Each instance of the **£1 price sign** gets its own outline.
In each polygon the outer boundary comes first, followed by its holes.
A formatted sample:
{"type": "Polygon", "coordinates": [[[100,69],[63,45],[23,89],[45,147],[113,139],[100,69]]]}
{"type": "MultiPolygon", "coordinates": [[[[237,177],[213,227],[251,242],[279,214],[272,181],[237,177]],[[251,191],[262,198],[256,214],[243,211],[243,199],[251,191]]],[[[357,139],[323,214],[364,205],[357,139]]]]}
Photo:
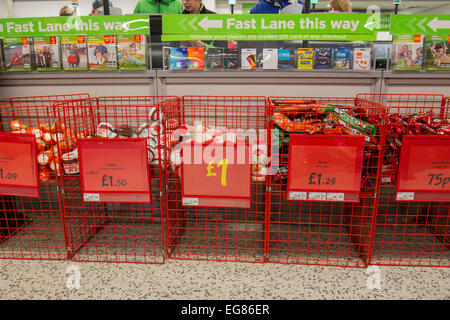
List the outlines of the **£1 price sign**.
{"type": "Polygon", "coordinates": [[[81,182],[84,202],[127,202],[142,203],[151,201],[150,178],[149,179],[147,144],[146,139],[130,139],[122,140],[100,139],[78,139],[81,182]]]}
{"type": "Polygon", "coordinates": [[[249,208],[251,203],[250,180],[250,174],[251,168],[250,163],[249,148],[242,144],[216,144],[212,143],[208,145],[196,144],[182,144],[182,187],[183,205],[190,206],[223,207],[249,208]]]}
{"type": "Polygon", "coordinates": [[[396,200],[401,201],[450,201],[450,136],[415,136],[409,135],[402,138],[402,143],[397,180],[397,189],[396,200]]]}
{"type": "Polygon", "coordinates": [[[0,194],[9,195],[35,197],[39,197],[39,190],[37,164],[37,159],[35,141],[34,135],[26,134],[0,133],[0,194]]]}
{"type": "Polygon", "coordinates": [[[364,136],[314,136],[308,135],[294,134],[289,137],[289,153],[287,199],[292,200],[331,201],[359,202],[359,198],[363,163],[364,140],[364,136]]]}

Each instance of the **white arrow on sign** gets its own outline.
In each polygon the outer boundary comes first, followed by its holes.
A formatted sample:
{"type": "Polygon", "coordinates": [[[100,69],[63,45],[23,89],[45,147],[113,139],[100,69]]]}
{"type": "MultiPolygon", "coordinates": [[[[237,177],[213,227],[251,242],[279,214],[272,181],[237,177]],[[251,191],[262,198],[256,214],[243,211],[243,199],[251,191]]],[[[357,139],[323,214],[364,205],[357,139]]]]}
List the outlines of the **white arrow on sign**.
{"type": "Polygon", "coordinates": [[[198,25],[206,31],[208,31],[209,28],[222,28],[223,26],[223,21],[221,20],[208,20],[208,18],[207,16],[199,22],[198,25]]]}
{"type": "Polygon", "coordinates": [[[433,20],[428,23],[428,25],[435,33],[437,30],[438,29],[450,29],[450,20],[438,20],[438,17],[435,17],[433,20]]]}

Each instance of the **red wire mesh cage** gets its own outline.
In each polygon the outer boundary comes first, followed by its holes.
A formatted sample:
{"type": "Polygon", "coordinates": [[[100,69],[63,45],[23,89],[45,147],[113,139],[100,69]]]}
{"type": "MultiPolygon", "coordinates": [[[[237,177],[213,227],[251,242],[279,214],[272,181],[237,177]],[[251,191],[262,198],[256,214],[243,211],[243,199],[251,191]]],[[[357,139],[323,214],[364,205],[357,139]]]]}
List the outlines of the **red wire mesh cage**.
{"type": "Polygon", "coordinates": [[[52,161],[57,153],[56,145],[57,127],[52,107],[54,102],[71,99],[88,98],[89,94],[40,96],[32,97],[18,97],[0,100],[1,138],[0,194],[0,258],[33,259],[67,259],[67,253],[58,187],[56,162],[52,161]]]}
{"type": "Polygon", "coordinates": [[[159,263],[164,263],[165,255],[165,235],[162,205],[162,179],[161,163],[164,153],[161,149],[162,129],[160,108],[162,103],[169,101],[173,104],[179,104],[179,99],[175,97],[100,97],[89,99],[75,100],[56,105],[59,121],[64,125],[66,132],[58,143],[61,155],[61,181],[69,255],[72,260],[94,262],[159,263]]]}
{"type": "Polygon", "coordinates": [[[446,173],[438,190],[436,189],[441,173],[449,172],[448,165],[450,151],[448,141],[450,131],[448,99],[445,105],[443,95],[431,94],[361,94],[356,98],[374,101],[388,107],[388,117],[386,125],[386,141],[383,160],[377,217],[373,245],[372,264],[383,265],[424,266],[450,266],[449,207],[449,185],[445,183],[446,173]],[[431,158],[436,164],[427,163],[431,158]],[[407,178],[414,175],[414,179],[407,178]],[[419,179],[421,186],[418,188],[419,179]],[[438,198],[433,199],[438,194],[438,198]]]}
{"type": "Polygon", "coordinates": [[[172,108],[164,111],[165,115],[173,114],[172,120],[178,117],[179,121],[165,122],[167,161],[165,162],[166,194],[166,208],[168,223],[168,257],[176,259],[210,260],[252,262],[264,262],[265,254],[266,185],[267,165],[266,99],[262,97],[192,96],[183,96],[180,108],[172,108]]]}
{"type": "Polygon", "coordinates": [[[381,152],[384,141],[384,129],[383,122],[387,108],[374,102],[364,101],[355,106],[355,98],[269,97],[270,128],[274,131],[271,141],[271,154],[272,164],[270,180],[270,212],[267,240],[268,262],[355,267],[366,267],[370,259],[370,244],[373,226],[373,219],[377,197],[376,193],[381,161],[381,152]]]}

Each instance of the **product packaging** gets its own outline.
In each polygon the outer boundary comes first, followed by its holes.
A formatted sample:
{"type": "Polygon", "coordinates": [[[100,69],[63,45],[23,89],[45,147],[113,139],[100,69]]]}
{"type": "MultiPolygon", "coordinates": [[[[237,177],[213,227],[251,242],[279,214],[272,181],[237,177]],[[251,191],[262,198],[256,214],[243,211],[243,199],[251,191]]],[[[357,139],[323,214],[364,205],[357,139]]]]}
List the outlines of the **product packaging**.
{"type": "Polygon", "coordinates": [[[183,70],[187,69],[188,48],[171,48],[170,51],[169,66],[169,70],[183,70]]]}
{"type": "Polygon", "coordinates": [[[205,55],[204,47],[190,47],[188,48],[188,52],[187,65],[189,70],[200,70],[204,69],[205,55]]]}
{"type": "Polygon", "coordinates": [[[294,60],[292,55],[291,57],[291,50],[289,49],[278,49],[278,68],[281,69],[289,69],[293,68],[293,62],[294,60]]]}
{"type": "Polygon", "coordinates": [[[209,70],[219,70],[223,68],[223,48],[210,48],[207,50],[206,67],[209,70]]]}
{"type": "Polygon", "coordinates": [[[241,50],[241,68],[244,69],[256,69],[256,49],[254,48],[247,48],[241,50]]]}
{"type": "Polygon", "coordinates": [[[366,71],[371,69],[371,49],[369,48],[355,48],[354,50],[353,63],[353,70],[362,71],[366,71]]]}
{"type": "Polygon", "coordinates": [[[36,70],[41,71],[56,71],[61,69],[61,62],[59,50],[59,37],[53,36],[48,36],[46,37],[34,37],[34,53],[36,70]]]}
{"type": "Polygon", "coordinates": [[[226,49],[224,50],[223,63],[224,69],[237,69],[239,68],[238,49],[226,49]]]}
{"type": "Polygon", "coordinates": [[[118,68],[117,61],[117,52],[116,37],[113,35],[102,35],[98,36],[87,36],[88,52],[89,70],[114,70],[118,68]]]}
{"type": "Polygon", "coordinates": [[[392,70],[418,70],[422,69],[423,55],[423,39],[422,35],[396,35],[393,40],[394,44],[393,56],[392,61],[393,61],[392,70]]]}
{"type": "Polygon", "coordinates": [[[262,68],[265,69],[278,69],[278,49],[272,48],[264,48],[263,50],[262,63],[262,68]]]}
{"type": "Polygon", "coordinates": [[[334,48],[333,51],[333,61],[334,61],[333,65],[333,69],[341,70],[345,70],[350,69],[351,56],[351,52],[350,48],[334,48]]]}
{"type": "Polygon", "coordinates": [[[312,48],[299,48],[298,51],[298,69],[306,70],[310,70],[313,69],[313,62],[314,52],[312,48]]]}
{"type": "Polygon", "coordinates": [[[4,38],[3,40],[6,71],[31,71],[32,69],[31,53],[32,45],[32,37],[16,37],[14,38],[4,38]]]}
{"type": "Polygon", "coordinates": [[[120,70],[146,70],[148,58],[147,59],[146,39],[145,35],[138,34],[136,35],[118,35],[117,38],[118,64],[120,70]]]}
{"type": "Polygon", "coordinates": [[[314,60],[314,68],[317,69],[331,69],[332,67],[332,61],[331,48],[317,48],[315,49],[314,60]]]}
{"type": "Polygon", "coordinates": [[[85,36],[61,36],[60,40],[62,53],[63,70],[88,70],[86,40],[85,36]]]}
{"type": "Polygon", "coordinates": [[[450,70],[450,35],[430,35],[425,37],[425,69],[430,70],[450,70]]]}

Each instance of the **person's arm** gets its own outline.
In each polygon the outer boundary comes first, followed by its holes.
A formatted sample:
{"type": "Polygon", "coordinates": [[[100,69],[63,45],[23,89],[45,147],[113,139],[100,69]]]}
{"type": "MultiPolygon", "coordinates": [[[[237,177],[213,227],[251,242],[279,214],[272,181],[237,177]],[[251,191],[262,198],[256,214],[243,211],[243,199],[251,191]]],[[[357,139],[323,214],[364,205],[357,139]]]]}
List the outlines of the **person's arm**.
{"type": "Polygon", "coordinates": [[[138,1],[134,9],[134,13],[141,13],[140,10],[140,1],[138,1]]]}
{"type": "Polygon", "coordinates": [[[182,1],[176,0],[177,2],[177,11],[179,11],[175,13],[179,14],[183,14],[182,13],[184,9],[184,7],[182,3],[180,2],[182,1]]]}

